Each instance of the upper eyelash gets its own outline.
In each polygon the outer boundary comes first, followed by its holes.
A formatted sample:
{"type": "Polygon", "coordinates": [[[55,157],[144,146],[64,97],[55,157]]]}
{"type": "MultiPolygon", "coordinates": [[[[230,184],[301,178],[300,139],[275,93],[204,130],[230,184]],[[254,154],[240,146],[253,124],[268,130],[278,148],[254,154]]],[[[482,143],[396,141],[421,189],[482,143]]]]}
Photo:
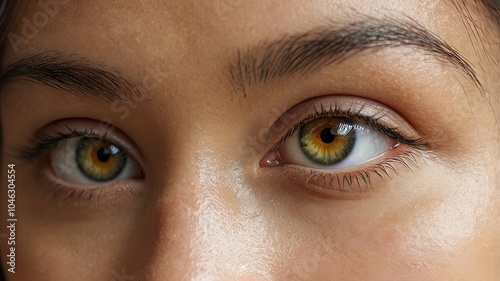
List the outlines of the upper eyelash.
{"type": "Polygon", "coordinates": [[[31,161],[41,155],[41,154],[54,148],[58,145],[63,144],[67,140],[72,138],[81,137],[91,137],[98,138],[105,141],[107,140],[106,133],[102,135],[95,133],[94,130],[82,129],[84,130],[79,130],[66,126],[67,132],[56,131],[52,134],[48,134],[43,132],[37,132],[33,139],[29,141],[33,144],[26,146],[18,147],[14,149],[13,157],[14,157],[27,162],[31,161]]]}
{"type": "Polygon", "coordinates": [[[361,114],[364,107],[357,111],[352,111],[350,107],[348,110],[341,110],[337,103],[328,109],[325,109],[322,103],[320,108],[314,107],[315,112],[309,115],[296,124],[284,134],[278,143],[271,149],[274,150],[280,146],[285,142],[300,128],[304,125],[313,120],[324,117],[348,117],[366,124],[375,130],[384,134],[390,138],[400,143],[408,145],[415,148],[424,148],[430,145],[421,138],[410,139],[406,137],[395,128],[391,128],[380,123],[377,121],[386,115],[377,116],[379,113],[370,116],[361,114]]]}

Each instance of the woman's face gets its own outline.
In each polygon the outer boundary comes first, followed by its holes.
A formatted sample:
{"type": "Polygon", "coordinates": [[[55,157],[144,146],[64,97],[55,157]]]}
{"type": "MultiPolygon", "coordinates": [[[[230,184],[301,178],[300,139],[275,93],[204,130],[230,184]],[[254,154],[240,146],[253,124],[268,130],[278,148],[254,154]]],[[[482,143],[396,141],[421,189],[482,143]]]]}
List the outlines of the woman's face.
{"type": "Polygon", "coordinates": [[[15,194],[15,245],[9,245],[10,229],[3,227],[1,255],[3,271],[8,280],[476,280],[498,280],[500,273],[500,188],[499,71],[498,31],[481,5],[441,0],[417,1],[300,1],[228,0],[206,1],[46,1],[19,4],[5,45],[1,99],[2,154],[1,220],[10,225],[7,195],[15,194]],[[8,170],[15,170],[15,193],[7,190],[8,170]],[[9,272],[9,254],[15,246],[15,274],[9,272]]]}

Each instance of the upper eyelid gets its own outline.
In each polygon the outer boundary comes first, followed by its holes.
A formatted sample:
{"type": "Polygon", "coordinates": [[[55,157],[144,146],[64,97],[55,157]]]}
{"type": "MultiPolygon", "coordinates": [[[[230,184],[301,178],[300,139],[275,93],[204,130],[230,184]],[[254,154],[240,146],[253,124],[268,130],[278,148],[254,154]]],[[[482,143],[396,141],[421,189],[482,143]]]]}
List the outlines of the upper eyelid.
{"type": "MultiPolygon", "coordinates": [[[[388,136],[398,141],[402,141],[406,140],[409,144],[418,147],[426,147],[429,143],[402,117],[396,112],[384,105],[377,102],[362,98],[344,95],[331,95],[311,98],[298,103],[294,105],[287,110],[275,121],[266,134],[265,138],[269,139],[273,136],[291,127],[290,123],[297,127],[316,118],[331,116],[348,117],[352,118],[360,122],[365,122],[373,123],[368,125],[378,125],[373,129],[385,134],[389,131],[393,131],[392,136],[388,136]],[[401,124],[393,124],[397,128],[391,128],[389,124],[385,126],[378,120],[386,118],[397,119],[392,122],[401,124]],[[299,119],[295,116],[297,111],[304,111],[304,107],[307,107],[309,111],[306,116],[299,119]],[[378,113],[371,115],[366,113],[367,109],[376,110],[378,113]],[[326,105],[320,101],[329,100],[329,106],[324,106],[326,105]]],[[[293,133],[291,129],[281,137],[280,141],[274,145],[271,150],[275,149],[290,137],[293,133]]],[[[304,116],[304,112],[300,115],[304,116]]]]}
{"type": "Polygon", "coordinates": [[[26,161],[31,161],[34,157],[38,156],[37,154],[43,153],[49,150],[59,143],[72,138],[87,136],[88,133],[85,133],[80,131],[74,130],[68,127],[68,134],[60,131],[54,131],[53,134],[46,133],[42,131],[37,131],[34,137],[30,140],[30,144],[25,146],[19,146],[12,149],[13,153],[12,154],[13,157],[26,161]]]}
{"type": "Polygon", "coordinates": [[[55,121],[43,127],[36,132],[34,137],[29,140],[29,144],[12,148],[12,156],[25,161],[29,161],[48,150],[37,151],[37,146],[44,140],[51,140],[48,149],[52,148],[67,139],[81,137],[97,138],[106,141],[112,142],[118,145],[143,166],[143,157],[141,152],[129,137],[119,129],[108,123],[104,124],[95,120],[87,119],[67,119],[55,121]],[[24,156],[23,153],[31,152],[24,156]],[[103,125],[107,128],[102,129],[103,125]]]}

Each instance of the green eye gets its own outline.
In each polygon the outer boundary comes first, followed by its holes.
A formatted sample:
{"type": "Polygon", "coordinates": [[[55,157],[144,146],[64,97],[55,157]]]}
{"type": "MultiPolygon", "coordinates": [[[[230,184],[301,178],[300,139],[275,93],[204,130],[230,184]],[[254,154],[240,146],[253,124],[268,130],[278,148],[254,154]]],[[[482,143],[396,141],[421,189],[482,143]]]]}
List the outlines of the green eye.
{"type": "Polygon", "coordinates": [[[355,142],[355,131],[352,124],[344,118],[319,118],[304,125],[300,130],[300,144],[303,151],[310,160],[322,165],[332,165],[341,161],[344,160],[351,151],[355,142]]]}
{"type": "Polygon", "coordinates": [[[119,147],[109,142],[103,141],[98,139],[82,138],[77,146],[76,157],[76,161],[80,170],[90,179],[96,181],[103,182],[115,179],[122,171],[127,161],[127,154],[119,147]]]}

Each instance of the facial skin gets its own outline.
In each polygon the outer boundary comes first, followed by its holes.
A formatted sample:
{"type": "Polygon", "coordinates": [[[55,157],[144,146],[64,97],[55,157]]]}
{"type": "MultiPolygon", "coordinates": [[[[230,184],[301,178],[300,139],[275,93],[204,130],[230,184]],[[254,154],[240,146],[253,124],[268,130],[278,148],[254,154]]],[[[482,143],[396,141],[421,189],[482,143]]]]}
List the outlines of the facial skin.
{"type": "MultiPolygon", "coordinates": [[[[7,41],[2,60],[2,69],[24,57],[44,52],[65,61],[69,58],[123,77],[142,96],[125,102],[112,102],[23,79],[11,79],[1,90],[2,166],[2,222],[7,220],[7,164],[16,164],[16,274],[6,272],[7,239],[1,239],[2,269],[8,280],[498,280],[500,276],[500,140],[498,101],[500,91],[496,29],[474,4],[467,7],[482,33],[479,38],[461,13],[449,1],[320,1],[91,1],[59,4],[59,11],[31,37],[15,48],[7,41]],[[357,176],[358,183],[340,183],[349,177],[307,177],[311,168],[304,164],[269,166],[264,161],[289,129],[315,111],[306,100],[319,97],[331,105],[341,98],[375,104],[402,117],[386,119],[387,124],[423,141],[420,149],[403,144],[367,164],[357,163],[327,173],[357,176]],[[259,83],[238,68],[252,50],[259,59],[263,56],[258,46],[312,30],[338,29],[368,19],[379,24],[382,20],[417,23],[460,53],[470,65],[483,89],[458,65],[446,57],[413,44],[369,48],[346,58],[259,83]],[[70,184],[56,177],[49,151],[27,162],[15,157],[14,148],[28,146],[36,131],[50,132],[54,126],[63,129],[70,126],[101,132],[119,140],[142,169],[144,175],[103,184],[92,196],[68,196],[72,189],[56,192],[61,185],[81,191],[89,186],[70,184]],[[387,174],[380,170],[370,171],[370,185],[356,172],[380,163],[386,163],[387,174]],[[284,122],[268,134],[271,125],[292,107],[284,122]],[[388,158],[404,159],[404,164],[393,161],[388,169],[388,158]]],[[[30,20],[41,7],[34,1],[19,8],[11,32],[23,35],[23,16],[30,20]]]]}

